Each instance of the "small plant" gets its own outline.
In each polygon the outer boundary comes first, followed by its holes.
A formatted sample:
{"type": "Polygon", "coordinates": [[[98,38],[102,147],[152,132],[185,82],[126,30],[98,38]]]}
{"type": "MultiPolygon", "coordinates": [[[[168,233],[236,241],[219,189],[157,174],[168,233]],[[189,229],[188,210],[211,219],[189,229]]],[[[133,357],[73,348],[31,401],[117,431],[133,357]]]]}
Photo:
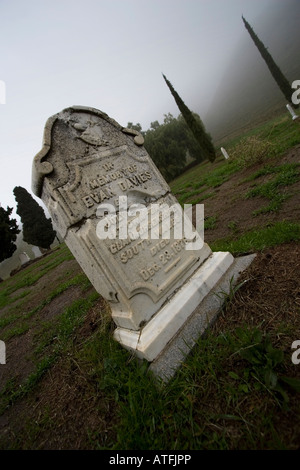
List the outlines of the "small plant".
{"type": "Polygon", "coordinates": [[[273,347],[271,340],[268,334],[264,335],[258,329],[248,330],[239,327],[236,331],[237,338],[240,343],[240,348],[233,354],[237,354],[249,364],[249,372],[251,377],[259,384],[262,389],[265,389],[274,396],[279,404],[284,406],[288,403],[289,399],[286,389],[287,385],[294,390],[300,392],[300,380],[285,376],[279,372],[283,370],[284,358],[284,354],[282,350],[273,347]]]}
{"type": "Polygon", "coordinates": [[[235,281],[233,277],[230,280],[229,290],[228,292],[223,290],[215,294],[218,298],[222,300],[223,304],[222,305],[222,311],[226,311],[229,305],[232,301],[235,296],[237,291],[248,281],[244,280],[237,284],[235,284],[235,281]]]}
{"type": "Polygon", "coordinates": [[[217,221],[217,216],[212,216],[205,218],[204,223],[204,229],[206,230],[210,229],[214,229],[216,225],[217,221]]]}
{"type": "MultiPolygon", "coordinates": [[[[270,200],[270,204],[255,211],[253,213],[254,216],[261,214],[261,213],[274,212],[279,210],[283,202],[291,196],[291,194],[281,192],[280,188],[291,185],[295,183],[299,180],[299,176],[298,165],[282,165],[279,167],[274,167],[273,173],[278,173],[278,175],[270,181],[263,184],[257,186],[248,191],[245,198],[250,198],[258,196],[264,197],[270,200]]],[[[266,169],[271,174],[270,168],[266,169]]],[[[261,171],[259,175],[263,174],[261,171]]]]}
{"type": "Polygon", "coordinates": [[[235,221],[230,221],[227,226],[230,230],[232,230],[233,233],[237,233],[239,231],[237,222],[235,221]]]}
{"type": "Polygon", "coordinates": [[[186,201],[190,204],[195,205],[200,203],[205,200],[214,196],[216,194],[214,193],[207,193],[202,196],[199,196],[198,198],[188,201],[186,201]]]}
{"type": "Polygon", "coordinates": [[[237,144],[231,152],[231,159],[237,163],[241,167],[250,167],[255,164],[261,163],[275,155],[275,149],[273,144],[269,141],[265,139],[262,139],[256,136],[251,136],[243,139],[237,144]]]}
{"type": "Polygon", "coordinates": [[[253,252],[277,245],[300,240],[300,224],[284,221],[280,221],[272,225],[260,228],[256,228],[242,234],[239,238],[235,239],[229,237],[212,242],[210,246],[213,251],[229,251],[233,254],[237,255],[239,254],[253,252]]]}

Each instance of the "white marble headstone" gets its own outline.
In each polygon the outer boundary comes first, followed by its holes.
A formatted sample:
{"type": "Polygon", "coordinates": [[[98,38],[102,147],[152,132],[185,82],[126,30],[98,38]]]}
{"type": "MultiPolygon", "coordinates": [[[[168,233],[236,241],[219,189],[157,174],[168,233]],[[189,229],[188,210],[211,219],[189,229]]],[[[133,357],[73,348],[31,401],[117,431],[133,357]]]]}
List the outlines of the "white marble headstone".
{"type": "MultiPolygon", "coordinates": [[[[161,234],[162,218],[158,220],[159,239],[151,239],[151,224],[135,239],[130,232],[124,240],[117,231],[114,238],[99,237],[101,223],[107,219],[110,208],[114,209],[118,225],[122,220],[120,201],[125,197],[129,208],[140,206],[148,209],[155,204],[165,204],[169,207],[178,204],[169,187],[143,146],[143,136],[136,131],[124,128],[101,111],[91,108],[73,106],[49,118],[45,126],[43,147],[33,160],[32,186],[34,193],[42,199],[49,211],[54,227],[60,234],[96,289],[110,304],[113,319],[117,326],[115,337],[122,345],[149,361],[153,361],[177,332],[197,306],[202,297],[206,295],[235,261],[230,253],[213,253],[205,243],[193,250],[187,249],[185,236],[180,239],[175,238],[174,227],[168,239],[164,239],[161,234]]],[[[127,228],[136,217],[128,209],[127,228]]]]}
{"type": "Polygon", "coordinates": [[[29,260],[30,262],[30,258],[26,252],[23,252],[19,254],[19,259],[21,263],[21,265],[23,265],[27,263],[29,260]]]}
{"type": "Polygon", "coordinates": [[[41,257],[42,255],[42,253],[39,247],[37,246],[32,246],[32,250],[35,256],[35,258],[41,257]]]}

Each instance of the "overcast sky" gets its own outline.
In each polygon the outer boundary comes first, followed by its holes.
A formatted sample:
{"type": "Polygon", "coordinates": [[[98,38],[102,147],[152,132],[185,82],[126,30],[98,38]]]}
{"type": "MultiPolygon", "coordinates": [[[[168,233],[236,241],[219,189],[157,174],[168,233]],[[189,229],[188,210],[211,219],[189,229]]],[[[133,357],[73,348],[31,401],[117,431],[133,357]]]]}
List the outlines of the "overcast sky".
{"type": "Polygon", "coordinates": [[[245,31],[241,18],[242,13],[251,24],[269,9],[275,7],[279,0],[19,0],[0,0],[0,55],[1,59],[0,78],[6,84],[6,104],[0,104],[0,139],[1,183],[0,202],[3,207],[16,205],[12,191],[15,186],[22,186],[31,192],[31,168],[33,157],[41,149],[44,125],[48,117],[72,105],[90,106],[102,110],[125,127],[129,121],[140,123],[145,131],[153,120],[163,121],[163,115],[170,112],[177,118],[179,111],[162,77],[162,71],[190,108],[204,117],[220,84],[225,69],[232,58],[245,31]],[[197,109],[192,105],[197,90],[197,109]]]}

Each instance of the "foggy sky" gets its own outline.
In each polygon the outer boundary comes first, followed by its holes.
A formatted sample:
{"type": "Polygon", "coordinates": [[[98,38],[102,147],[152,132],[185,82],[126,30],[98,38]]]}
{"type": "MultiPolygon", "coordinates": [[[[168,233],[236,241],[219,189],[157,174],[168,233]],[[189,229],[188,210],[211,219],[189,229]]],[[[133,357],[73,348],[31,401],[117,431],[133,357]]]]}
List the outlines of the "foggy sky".
{"type": "Polygon", "coordinates": [[[15,186],[22,186],[31,192],[31,167],[34,156],[41,149],[44,125],[49,117],[72,105],[90,106],[102,110],[125,127],[128,121],[139,122],[145,131],[153,120],[162,122],[164,114],[170,112],[177,118],[179,111],[162,77],[163,72],[190,109],[199,113],[205,123],[205,118],[216,104],[216,96],[246,34],[241,18],[242,13],[252,25],[262,27],[272,12],[285,2],[287,9],[293,0],[50,0],[0,0],[1,29],[0,34],[0,55],[1,59],[0,78],[6,85],[6,104],[0,104],[0,138],[1,184],[0,201],[3,207],[16,205],[12,191],[15,186]]]}
{"type": "MultiPolygon", "coordinates": [[[[244,29],[245,33],[239,42],[236,52],[231,58],[225,67],[223,77],[205,116],[205,122],[213,136],[217,141],[223,138],[230,140],[230,137],[248,128],[255,122],[269,118],[276,113],[288,113],[286,109],[287,100],[281,92],[248,32],[244,29]]],[[[299,59],[300,41],[300,4],[299,0],[278,1],[276,8],[268,9],[266,13],[251,22],[254,30],[290,83],[300,78],[300,63],[299,59]]]]}

